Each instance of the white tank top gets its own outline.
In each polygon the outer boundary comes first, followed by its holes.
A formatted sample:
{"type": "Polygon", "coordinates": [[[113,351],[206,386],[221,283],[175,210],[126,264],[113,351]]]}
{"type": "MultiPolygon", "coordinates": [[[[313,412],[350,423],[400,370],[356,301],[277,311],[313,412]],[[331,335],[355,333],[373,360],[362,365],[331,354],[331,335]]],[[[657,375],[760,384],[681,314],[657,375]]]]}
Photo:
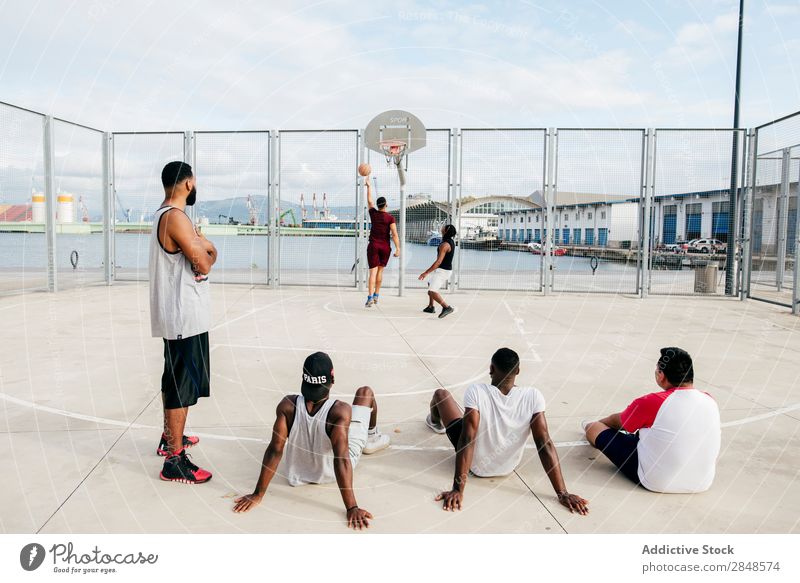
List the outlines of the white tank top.
{"type": "Polygon", "coordinates": [[[171,340],[190,337],[209,331],[211,321],[210,288],[208,280],[197,282],[190,262],[181,251],[171,253],[165,250],[158,239],[159,223],[166,212],[176,207],[166,206],[155,211],[149,255],[149,279],[151,330],[152,336],[171,340]]]}
{"type": "Polygon", "coordinates": [[[337,400],[329,398],[312,417],[308,412],[303,395],[298,395],[295,404],[295,417],[288,438],[282,463],[283,467],[281,471],[292,486],[307,484],[321,484],[335,482],[333,449],[326,428],[328,413],[337,400]]]}

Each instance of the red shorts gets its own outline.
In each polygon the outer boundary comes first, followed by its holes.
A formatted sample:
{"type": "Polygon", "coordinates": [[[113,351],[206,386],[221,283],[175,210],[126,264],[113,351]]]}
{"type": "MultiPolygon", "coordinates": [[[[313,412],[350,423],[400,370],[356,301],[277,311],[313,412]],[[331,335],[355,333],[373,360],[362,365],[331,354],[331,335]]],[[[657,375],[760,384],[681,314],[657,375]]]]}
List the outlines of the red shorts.
{"type": "Polygon", "coordinates": [[[385,267],[388,263],[391,253],[391,246],[387,243],[380,243],[371,241],[368,245],[367,250],[367,259],[369,268],[381,267],[385,267]]]}

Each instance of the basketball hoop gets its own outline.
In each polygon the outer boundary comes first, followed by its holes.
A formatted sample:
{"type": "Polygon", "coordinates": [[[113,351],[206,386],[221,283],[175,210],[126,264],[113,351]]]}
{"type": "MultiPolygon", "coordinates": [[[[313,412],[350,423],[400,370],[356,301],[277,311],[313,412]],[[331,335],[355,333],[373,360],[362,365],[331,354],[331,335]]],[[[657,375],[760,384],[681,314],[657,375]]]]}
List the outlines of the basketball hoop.
{"type": "MultiPolygon", "coordinates": [[[[383,155],[388,165],[394,162],[398,176],[400,200],[397,229],[401,239],[405,239],[406,233],[406,198],[405,194],[406,176],[406,170],[403,160],[407,155],[426,146],[426,132],[424,124],[415,115],[403,110],[388,110],[374,117],[367,125],[364,130],[363,139],[364,146],[369,150],[383,155]]],[[[398,294],[403,296],[405,270],[404,263],[400,262],[398,277],[398,294]]]]}
{"type": "Polygon", "coordinates": [[[393,161],[396,165],[400,164],[405,154],[407,143],[401,140],[391,139],[379,140],[379,146],[385,158],[388,166],[393,161]]]}

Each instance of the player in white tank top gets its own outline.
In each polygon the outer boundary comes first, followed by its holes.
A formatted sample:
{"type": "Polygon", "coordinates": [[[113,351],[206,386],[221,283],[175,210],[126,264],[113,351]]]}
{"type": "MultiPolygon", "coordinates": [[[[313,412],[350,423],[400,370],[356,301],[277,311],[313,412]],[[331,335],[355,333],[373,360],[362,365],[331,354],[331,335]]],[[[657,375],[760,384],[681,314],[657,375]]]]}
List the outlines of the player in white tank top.
{"type": "Polygon", "coordinates": [[[161,176],[165,197],[160,208],[155,212],[150,246],[149,271],[151,331],[153,336],[163,338],[165,363],[161,381],[164,416],[164,428],[156,453],[166,458],[160,476],[161,480],[197,484],[211,480],[211,473],[196,466],[188,458],[185,448],[194,446],[200,440],[195,436],[183,435],[189,407],[210,393],[210,359],[207,334],[210,326],[210,296],[208,274],[217,257],[216,247],[196,230],[184,209],[194,204],[196,197],[195,178],[189,165],[179,160],[165,164],[161,176]]]}
{"type": "Polygon", "coordinates": [[[265,452],[257,484],[252,494],[235,499],[234,512],[247,512],[261,502],[274,476],[280,474],[286,477],[291,486],[337,482],[346,510],[348,526],[357,529],[367,528],[372,517],[369,512],[358,507],[353,487],[353,470],[358,463],[362,454],[372,454],[389,446],[390,438],[377,430],[377,405],[373,391],[368,387],[361,387],[357,391],[352,405],[328,397],[334,381],[333,365],[327,353],[318,352],[308,356],[304,364],[300,395],[286,395],[278,405],[272,438],[265,452]]]}

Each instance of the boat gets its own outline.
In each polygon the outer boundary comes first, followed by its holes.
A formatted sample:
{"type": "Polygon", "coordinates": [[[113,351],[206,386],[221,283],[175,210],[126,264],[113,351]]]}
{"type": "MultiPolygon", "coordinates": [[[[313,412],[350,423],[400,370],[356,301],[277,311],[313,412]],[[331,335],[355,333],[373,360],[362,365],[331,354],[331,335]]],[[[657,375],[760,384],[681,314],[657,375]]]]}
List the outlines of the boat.
{"type": "MultiPolygon", "coordinates": [[[[527,245],[531,253],[538,255],[544,255],[544,246],[540,243],[536,242],[532,242],[527,245]]],[[[557,246],[552,248],[552,256],[562,256],[566,255],[566,249],[557,246]]]]}
{"type": "Polygon", "coordinates": [[[473,249],[489,251],[496,251],[500,250],[500,242],[495,231],[478,226],[471,225],[466,227],[462,235],[460,242],[461,247],[465,249],[473,249]]]}

